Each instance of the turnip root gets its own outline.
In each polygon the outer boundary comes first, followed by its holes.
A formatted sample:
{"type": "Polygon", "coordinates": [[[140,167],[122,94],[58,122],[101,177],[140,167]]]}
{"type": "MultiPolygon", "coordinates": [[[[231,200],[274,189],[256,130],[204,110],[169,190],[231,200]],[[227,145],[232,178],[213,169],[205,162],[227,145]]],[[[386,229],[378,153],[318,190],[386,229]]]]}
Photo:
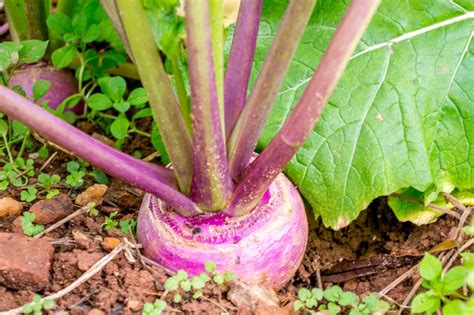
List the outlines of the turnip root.
{"type": "MultiPolygon", "coordinates": [[[[77,81],[71,73],[63,70],[57,69],[45,63],[36,63],[38,64],[25,65],[14,72],[9,82],[9,87],[17,86],[21,86],[26,93],[27,97],[31,99],[33,95],[32,89],[36,81],[41,80],[45,80],[50,82],[51,86],[44,97],[39,100],[40,103],[45,100],[49,100],[47,106],[55,110],[60,105],[63,100],[72,95],[78,93],[78,86],[77,81]]],[[[82,114],[84,109],[84,104],[82,102],[71,108],[65,108],[66,111],[72,111],[77,114],[82,114]]]]}
{"type": "Polygon", "coordinates": [[[207,213],[189,219],[169,210],[165,203],[149,194],[145,196],[139,213],[138,224],[138,236],[148,257],[160,264],[174,271],[183,269],[193,276],[204,271],[205,261],[215,262],[219,271],[232,270],[238,278],[248,283],[264,285],[274,288],[279,288],[292,278],[302,259],[307,241],[308,227],[305,209],[301,198],[296,189],[284,175],[280,174],[268,189],[260,203],[249,213],[241,217],[230,216],[222,212],[215,214],[207,213]]]}

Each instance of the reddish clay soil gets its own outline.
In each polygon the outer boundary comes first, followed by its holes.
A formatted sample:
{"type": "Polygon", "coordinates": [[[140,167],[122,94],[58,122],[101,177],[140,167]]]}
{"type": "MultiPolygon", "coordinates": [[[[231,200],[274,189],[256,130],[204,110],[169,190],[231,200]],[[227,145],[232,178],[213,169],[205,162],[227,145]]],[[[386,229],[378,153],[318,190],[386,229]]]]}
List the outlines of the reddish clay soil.
{"type": "MultiPolygon", "coordinates": [[[[383,197],[372,203],[350,226],[340,231],[333,231],[326,228],[308,212],[310,231],[308,247],[302,264],[291,282],[277,293],[280,307],[274,309],[262,308],[252,312],[259,313],[289,314],[298,289],[302,287],[318,287],[318,272],[324,288],[335,284],[361,295],[382,290],[397,277],[415,265],[426,251],[450,237],[457,230],[457,220],[444,216],[433,224],[419,227],[410,223],[399,223],[388,207],[383,197]]],[[[50,273],[50,284],[38,293],[44,296],[65,288],[91,267],[98,260],[108,253],[103,247],[102,243],[105,237],[123,238],[124,234],[120,230],[104,231],[103,226],[105,216],[112,211],[118,211],[117,220],[136,217],[140,203],[142,192],[118,181],[111,180],[98,217],[83,214],[53,231],[44,237],[54,245],[55,250],[50,273]]],[[[132,262],[122,253],[88,281],[58,301],[58,310],[68,311],[72,314],[139,314],[144,302],[151,302],[160,297],[164,290],[163,285],[168,273],[157,267],[143,264],[138,260],[132,262]]],[[[188,314],[220,314],[224,309],[231,314],[249,314],[253,311],[244,305],[237,305],[229,296],[229,287],[210,285],[204,291],[206,299],[194,300],[185,298],[180,304],[168,303],[174,308],[188,314]]],[[[15,290],[0,286],[0,311],[7,310],[30,302],[35,292],[27,290],[15,290]]],[[[52,174],[66,175],[66,163],[72,157],[59,151],[58,155],[43,171],[52,174]]],[[[410,277],[389,293],[390,297],[401,303],[418,278],[410,277]]],[[[151,145],[143,138],[136,136],[123,146],[125,151],[141,150],[145,155],[152,152],[151,145]]],[[[13,223],[16,217],[8,216],[0,219],[0,232],[16,232],[13,223]]],[[[85,187],[79,190],[61,189],[74,202],[78,194],[94,183],[88,178],[85,187]]],[[[10,189],[0,194],[0,198],[8,196],[20,200],[20,189],[10,189]]],[[[80,127],[90,133],[101,130],[96,126],[82,123],[80,127]]],[[[44,162],[37,158],[36,167],[40,167],[44,162]]],[[[24,210],[28,210],[32,205],[25,203],[24,210]]]]}

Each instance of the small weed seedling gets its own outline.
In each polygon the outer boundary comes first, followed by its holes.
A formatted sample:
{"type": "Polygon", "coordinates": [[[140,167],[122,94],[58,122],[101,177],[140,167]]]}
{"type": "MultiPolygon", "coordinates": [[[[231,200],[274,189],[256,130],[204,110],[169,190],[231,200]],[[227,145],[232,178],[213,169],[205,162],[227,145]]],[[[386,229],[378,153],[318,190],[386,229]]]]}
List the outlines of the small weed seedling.
{"type": "Polygon", "coordinates": [[[74,161],[71,161],[67,163],[67,170],[69,173],[66,178],[66,183],[73,188],[77,188],[81,187],[84,183],[84,178],[86,174],[85,169],[85,168],[81,166],[78,162],[74,161]]]}
{"type": "MultiPolygon", "coordinates": [[[[428,290],[419,294],[413,299],[411,306],[412,313],[421,313],[432,314],[442,309],[443,314],[469,314],[473,312],[474,308],[474,299],[472,292],[474,289],[474,253],[465,252],[461,254],[463,265],[454,266],[445,272],[441,271],[443,267],[441,261],[436,257],[426,252],[419,266],[420,275],[423,279],[422,286],[428,290]],[[469,296],[462,293],[462,288],[469,288],[470,292],[469,296]]],[[[474,220],[470,226],[465,227],[463,231],[470,236],[474,237],[474,220]]]]}
{"type": "Polygon", "coordinates": [[[87,171],[87,169],[90,165],[86,162],[81,160],[79,161],[71,161],[67,163],[67,170],[70,174],[66,176],[66,183],[73,188],[81,188],[84,184],[84,179],[86,175],[92,177],[97,183],[104,184],[108,184],[108,178],[106,174],[102,170],[96,169],[90,172],[87,171]]]}
{"type": "Polygon", "coordinates": [[[141,314],[144,315],[158,315],[162,313],[166,308],[166,302],[165,302],[161,300],[157,300],[153,303],[145,303],[142,310],[141,314]]]}
{"type": "Polygon", "coordinates": [[[137,222],[135,218],[129,218],[131,219],[120,220],[119,224],[120,226],[121,231],[125,234],[135,234],[136,232],[136,226],[137,222]]]}
{"type": "Polygon", "coordinates": [[[193,299],[200,299],[203,295],[203,290],[207,284],[212,282],[217,285],[222,285],[234,281],[236,277],[234,273],[230,271],[226,271],[222,273],[216,271],[216,264],[208,261],[205,264],[205,272],[191,278],[190,278],[185,270],[179,270],[175,275],[168,278],[164,284],[165,291],[160,300],[157,300],[153,303],[145,303],[142,311],[142,315],[159,314],[166,308],[167,304],[165,299],[168,294],[173,294],[173,303],[181,303],[185,297],[189,297],[193,299]]]}
{"type": "Polygon", "coordinates": [[[60,182],[60,178],[61,179],[59,175],[51,175],[43,173],[38,176],[38,184],[47,192],[46,199],[51,199],[58,195],[60,193],[59,189],[52,189],[52,185],[56,185],[60,182]]]}
{"type": "Polygon", "coordinates": [[[378,313],[384,313],[388,311],[390,306],[387,302],[378,300],[376,293],[365,296],[361,302],[358,295],[352,292],[345,292],[338,286],[333,286],[325,290],[314,288],[310,290],[306,288],[301,288],[298,292],[298,298],[294,303],[294,311],[300,311],[304,310],[312,314],[318,314],[317,310],[327,312],[332,315],[339,314],[344,310],[346,311],[350,310],[347,314],[354,315],[366,315],[378,313]]]}
{"type": "Polygon", "coordinates": [[[42,310],[48,310],[53,309],[56,305],[57,304],[53,301],[55,300],[47,299],[42,299],[40,295],[36,294],[33,298],[32,302],[23,306],[22,313],[25,314],[30,314],[39,315],[43,314],[42,310]]]}
{"type": "Polygon", "coordinates": [[[19,157],[14,161],[12,157],[10,162],[5,164],[0,172],[0,190],[6,190],[10,184],[16,187],[23,187],[29,184],[29,178],[35,175],[34,166],[34,162],[31,158],[25,161],[23,158],[19,157]]]}
{"type": "Polygon", "coordinates": [[[127,135],[133,132],[148,136],[149,135],[137,129],[133,120],[145,117],[151,116],[151,108],[143,108],[148,100],[145,90],[142,88],[133,89],[126,99],[125,94],[127,88],[126,81],[121,77],[115,77],[106,77],[99,79],[99,84],[103,93],[97,93],[92,95],[88,100],[88,105],[92,110],[91,117],[97,116],[113,121],[108,127],[112,135],[119,141],[124,140],[127,135]],[[131,108],[135,108],[139,110],[133,117],[132,122],[128,119],[126,114],[131,108]],[[112,108],[118,112],[117,116],[107,114],[104,112],[112,108]]]}
{"type": "Polygon", "coordinates": [[[31,202],[35,200],[37,198],[37,194],[38,190],[36,188],[32,187],[29,187],[25,190],[21,191],[20,197],[21,201],[27,202],[31,202]]]}
{"type": "Polygon", "coordinates": [[[37,216],[33,213],[29,212],[24,212],[20,219],[21,226],[25,235],[33,237],[40,233],[44,231],[44,227],[43,225],[35,224],[33,223],[36,217],[37,216]]]}

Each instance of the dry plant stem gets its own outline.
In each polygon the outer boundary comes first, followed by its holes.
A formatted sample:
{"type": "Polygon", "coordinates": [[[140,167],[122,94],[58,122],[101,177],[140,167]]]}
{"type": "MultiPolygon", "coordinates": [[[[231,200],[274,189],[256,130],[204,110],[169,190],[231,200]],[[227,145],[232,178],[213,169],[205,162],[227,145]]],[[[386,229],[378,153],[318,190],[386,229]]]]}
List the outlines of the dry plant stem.
{"type": "MultiPolygon", "coordinates": [[[[48,299],[52,300],[56,300],[66,295],[84,283],[100,271],[121,252],[129,245],[123,242],[108,254],[95,263],[88,271],[83,274],[71,284],[65,288],[55,293],[48,296],[44,297],[41,301],[48,299]]],[[[21,314],[23,307],[19,307],[5,312],[0,312],[0,315],[10,315],[21,314]]]]}
{"type": "MultiPolygon", "coordinates": [[[[460,242],[464,238],[464,234],[462,234],[461,230],[470,214],[470,209],[464,206],[461,202],[451,195],[445,193],[444,196],[454,205],[458,208],[464,211],[458,224],[457,230],[455,236],[452,238],[460,242]]],[[[464,250],[474,244],[474,240],[469,241],[456,252],[452,249],[448,252],[444,252],[439,255],[440,260],[443,265],[448,261],[444,268],[443,272],[446,272],[455,260],[458,255],[464,250]],[[470,244],[467,247],[466,244],[470,244]]],[[[419,287],[421,286],[423,279],[419,279],[415,284],[405,299],[402,304],[408,304],[416,293],[419,287]]],[[[418,269],[419,264],[415,265],[418,269]]],[[[401,314],[401,310],[400,312],[397,314],[401,314]]]]}
{"type": "Polygon", "coordinates": [[[386,296],[389,292],[395,288],[401,283],[416,272],[419,266],[419,264],[417,264],[411,268],[393,281],[378,293],[378,297],[386,296]]]}
{"type": "Polygon", "coordinates": [[[467,207],[462,204],[459,200],[450,194],[448,193],[443,193],[443,195],[445,198],[446,199],[456,207],[464,212],[469,210],[467,208],[467,207]]]}
{"type": "Polygon", "coordinates": [[[322,281],[320,269],[318,268],[316,271],[317,284],[319,289],[323,289],[323,283],[322,281]]]}
{"type": "Polygon", "coordinates": [[[269,145],[248,168],[247,173],[242,182],[237,187],[229,208],[230,213],[236,215],[242,215],[249,212],[258,202],[270,184],[283,169],[308,137],[317,121],[328,99],[340,78],[348,62],[350,57],[358,42],[369,23],[381,0],[353,0],[347,10],[316,71],[292,113],[276,136],[269,145]]]}
{"type": "Polygon", "coordinates": [[[200,299],[208,301],[220,309],[225,313],[223,314],[227,314],[228,312],[228,311],[225,307],[221,305],[217,302],[211,299],[204,296],[201,296],[200,299]]]}
{"type": "Polygon", "coordinates": [[[115,0],[130,48],[142,83],[147,92],[151,109],[169,155],[181,191],[186,195],[190,192],[193,170],[191,139],[181,113],[179,105],[170,82],[165,71],[159,54],[156,47],[143,5],[141,0],[115,0]]]}
{"type": "Polygon", "coordinates": [[[42,232],[33,237],[35,238],[39,238],[48,233],[63,225],[64,223],[68,222],[78,216],[89,211],[89,210],[93,208],[94,207],[88,206],[84,206],[68,216],[57,222],[46,229],[42,232]]]}
{"type": "Polygon", "coordinates": [[[459,255],[463,252],[469,248],[474,245],[474,238],[472,238],[468,241],[456,251],[452,257],[451,257],[443,270],[443,273],[446,273],[448,270],[453,264],[459,255]]]}
{"type": "Polygon", "coordinates": [[[11,117],[20,121],[49,140],[59,145],[79,157],[89,161],[93,165],[101,169],[111,175],[158,196],[179,212],[188,216],[201,213],[199,207],[184,195],[175,189],[168,169],[139,160],[112,148],[93,138],[72,126],[6,87],[0,86],[0,111],[11,117]]]}
{"type": "Polygon", "coordinates": [[[227,138],[233,129],[238,118],[244,106],[247,94],[247,89],[253,62],[262,8],[262,0],[242,0],[240,5],[239,12],[227,65],[224,82],[225,125],[226,133],[227,138]]]}
{"type": "Polygon", "coordinates": [[[406,309],[410,308],[410,306],[401,304],[399,303],[395,300],[390,297],[390,296],[378,293],[379,297],[383,298],[390,302],[391,303],[396,305],[402,309],[406,309]]]}
{"type": "MultiPolygon", "coordinates": [[[[414,285],[408,294],[405,298],[402,303],[404,305],[408,305],[418,290],[422,283],[424,278],[420,278],[414,285]]],[[[438,257],[441,261],[443,265],[449,257],[451,255],[453,251],[452,250],[450,251],[441,253],[438,257]]],[[[401,315],[403,311],[403,309],[402,309],[396,314],[401,315]]],[[[418,263],[416,266],[418,270],[419,265],[418,263]]]]}
{"type": "Polygon", "coordinates": [[[213,212],[223,209],[227,204],[231,194],[232,184],[229,172],[220,118],[214,71],[213,57],[209,19],[209,5],[207,0],[186,0],[185,5],[185,11],[190,84],[191,88],[191,99],[193,139],[193,150],[192,154],[194,170],[191,192],[191,198],[205,211],[213,212]]]}
{"type": "MultiPolygon", "coordinates": [[[[421,277],[414,285],[402,303],[404,305],[408,305],[418,290],[421,285],[423,281],[423,280],[421,277]]],[[[404,309],[400,309],[397,314],[400,315],[402,314],[403,310],[404,309]]]]}
{"type": "Polygon", "coordinates": [[[58,153],[56,150],[45,162],[41,167],[39,170],[40,172],[44,170],[51,162],[57,155],[58,153]]]}
{"type": "Polygon", "coordinates": [[[316,0],[301,0],[297,1],[290,1],[278,31],[274,39],[271,47],[266,57],[252,90],[232,132],[228,141],[228,147],[229,163],[232,176],[235,180],[239,180],[248,164],[253,153],[257,142],[269,113],[274,102],[302,35],[316,3],[316,0]]]}

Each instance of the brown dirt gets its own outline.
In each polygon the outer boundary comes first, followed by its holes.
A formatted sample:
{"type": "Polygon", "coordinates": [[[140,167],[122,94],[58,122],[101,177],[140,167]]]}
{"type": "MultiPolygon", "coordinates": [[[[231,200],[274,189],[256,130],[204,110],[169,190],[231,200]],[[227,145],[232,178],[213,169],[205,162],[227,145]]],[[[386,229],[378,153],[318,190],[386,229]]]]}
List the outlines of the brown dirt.
{"type": "MultiPolygon", "coordinates": [[[[318,286],[317,275],[319,271],[325,288],[335,283],[361,295],[381,290],[397,277],[416,264],[424,252],[448,238],[456,229],[457,221],[445,216],[433,224],[419,227],[412,224],[398,222],[383,197],[372,203],[350,226],[340,231],[333,231],[326,228],[308,212],[310,231],[308,247],[302,263],[292,281],[278,293],[281,309],[260,313],[288,314],[299,288],[318,286]]],[[[74,281],[95,262],[108,253],[101,245],[105,237],[122,237],[123,233],[119,230],[103,231],[104,217],[114,211],[118,211],[117,219],[136,217],[142,195],[141,191],[115,180],[111,181],[98,217],[91,217],[85,214],[74,219],[47,235],[54,240],[55,251],[51,272],[51,284],[38,294],[46,295],[59,291],[74,281]]],[[[58,310],[66,310],[74,314],[96,314],[100,310],[108,314],[138,314],[144,302],[152,302],[163,294],[163,284],[167,276],[165,271],[153,266],[144,267],[140,262],[131,263],[122,253],[104,268],[104,269],[74,291],[58,301],[58,310]]],[[[237,307],[227,298],[228,287],[210,286],[204,290],[206,300],[195,300],[174,304],[169,300],[169,304],[187,314],[219,314],[223,311],[216,303],[231,313],[250,314],[249,308],[237,307]]],[[[0,286],[0,311],[7,310],[30,302],[35,292],[9,289],[0,286]]],[[[67,173],[66,164],[71,158],[67,153],[59,152],[57,156],[43,171],[52,174],[57,174],[64,178],[67,173]]],[[[131,153],[136,150],[141,150],[144,156],[153,152],[151,144],[143,137],[135,136],[123,146],[124,151],[131,153]]],[[[400,303],[418,279],[411,277],[388,294],[400,303]]],[[[82,190],[72,190],[62,186],[61,191],[74,201],[79,194],[95,183],[87,176],[86,183],[82,190]]],[[[9,216],[0,219],[0,232],[12,232],[15,217],[9,216]]],[[[19,200],[21,190],[10,188],[0,194],[0,198],[8,196],[19,200]]],[[[90,133],[101,131],[99,126],[81,122],[80,128],[90,133]]],[[[41,167],[45,161],[36,159],[36,168],[41,167]]],[[[24,203],[24,210],[30,209],[31,205],[24,203]]],[[[38,143],[32,153],[41,148],[38,143]]],[[[144,121],[144,130],[149,122],[144,121]]],[[[50,154],[55,150],[50,146],[50,154]]]]}

